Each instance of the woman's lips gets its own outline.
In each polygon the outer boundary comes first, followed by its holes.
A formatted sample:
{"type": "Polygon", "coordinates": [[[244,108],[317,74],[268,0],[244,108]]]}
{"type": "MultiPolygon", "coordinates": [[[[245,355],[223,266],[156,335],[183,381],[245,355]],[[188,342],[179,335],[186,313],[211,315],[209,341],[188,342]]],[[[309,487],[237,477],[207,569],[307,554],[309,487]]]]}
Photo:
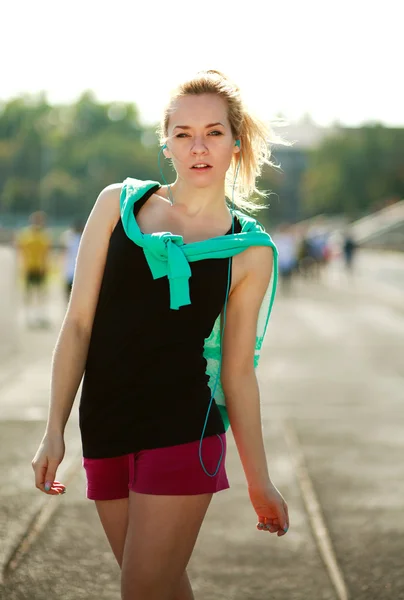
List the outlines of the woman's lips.
{"type": "Polygon", "coordinates": [[[207,167],[191,167],[191,170],[193,170],[197,172],[205,172],[212,168],[210,165],[205,166],[207,167]]]}

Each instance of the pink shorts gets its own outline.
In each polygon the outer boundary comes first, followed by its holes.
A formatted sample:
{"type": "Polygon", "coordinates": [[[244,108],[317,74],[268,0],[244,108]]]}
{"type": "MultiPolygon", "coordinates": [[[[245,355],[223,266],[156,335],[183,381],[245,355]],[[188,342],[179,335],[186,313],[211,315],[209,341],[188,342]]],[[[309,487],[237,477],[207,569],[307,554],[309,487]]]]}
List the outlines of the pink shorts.
{"type": "Polygon", "coordinates": [[[202,460],[206,470],[212,474],[216,471],[222,451],[221,440],[223,444],[223,454],[217,474],[212,477],[206,474],[202,467],[199,456],[199,440],[194,442],[160,448],[141,451],[117,457],[97,459],[83,458],[83,465],[86,471],[87,481],[87,498],[94,500],[108,500],[125,498],[129,496],[129,490],[139,493],[157,495],[192,495],[218,492],[230,487],[225,469],[226,447],[226,435],[222,433],[219,437],[215,435],[204,438],[202,445],[202,460]]]}

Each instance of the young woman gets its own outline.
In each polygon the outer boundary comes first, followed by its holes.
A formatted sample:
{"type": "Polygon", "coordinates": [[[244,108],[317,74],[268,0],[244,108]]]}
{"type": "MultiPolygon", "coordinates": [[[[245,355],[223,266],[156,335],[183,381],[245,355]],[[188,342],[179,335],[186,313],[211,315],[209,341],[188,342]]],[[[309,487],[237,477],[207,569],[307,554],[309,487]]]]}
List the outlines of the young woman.
{"type": "Polygon", "coordinates": [[[247,481],[250,498],[259,520],[256,528],[283,536],[289,527],[287,504],[269,477],[263,442],[258,384],[254,371],[258,316],[272,276],[274,249],[269,237],[254,220],[229,209],[225,196],[232,196],[225,178],[240,168],[238,206],[249,208],[246,198],[255,188],[255,180],[264,162],[269,162],[268,131],[244,109],[238,88],[217,71],[205,71],[186,82],[174,92],[163,117],[160,135],[164,156],[171,160],[177,175],[173,185],[131,180],[109,186],[101,192],[88,220],[81,241],[71,298],[54,354],[49,416],[45,434],[33,462],[37,488],[48,494],[64,493],[64,484],[55,481],[57,468],[64,456],[63,432],[84,372],[80,420],[88,498],[93,499],[116,560],[122,569],[122,599],[191,600],[193,596],[186,568],[213,494],[229,487],[225,470],[226,428],[224,415],[228,416],[247,481]],[[207,342],[218,319],[222,325],[221,383],[226,401],[221,410],[212,398],[221,384],[213,385],[207,373],[207,342]]]}

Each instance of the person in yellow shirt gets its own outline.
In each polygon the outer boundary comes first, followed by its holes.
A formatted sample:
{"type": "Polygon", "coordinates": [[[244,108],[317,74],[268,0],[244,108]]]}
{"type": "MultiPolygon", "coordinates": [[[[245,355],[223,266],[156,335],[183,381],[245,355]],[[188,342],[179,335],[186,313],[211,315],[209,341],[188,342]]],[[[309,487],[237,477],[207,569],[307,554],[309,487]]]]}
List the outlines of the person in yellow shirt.
{"type": "Polygon", "coordinates": [[[26,293],[27,314],[28,324],[33,325],[45,326],[49,324],[45,314],[46,281],[49,269],[49,259],[51,243],[49,235],[45,229],[46,217],[45,213],[38,211],[30,215],[30,225],[21,231],[17,237],[17,245],[20,254],[26,293]]]}

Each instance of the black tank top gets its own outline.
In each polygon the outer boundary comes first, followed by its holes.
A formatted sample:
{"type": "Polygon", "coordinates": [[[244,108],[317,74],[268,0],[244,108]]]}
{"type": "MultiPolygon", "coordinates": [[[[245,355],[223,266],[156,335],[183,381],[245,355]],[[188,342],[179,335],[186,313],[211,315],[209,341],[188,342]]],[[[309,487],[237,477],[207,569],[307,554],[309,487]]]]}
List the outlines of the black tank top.
{"type": "MultiPolygon", "coordinates": [[[[142,249],[127,237],[120,219],[111,236],[92,331],[85,370],[79,412],[84,458],[109,458],[139,451],[196,441],[201,437],[211,396],[203,353],[204,343],[224,305],[227,286],[229,262],[231,258],[202,260],[191,263],[190,294],[191,304],[176,310],[170,310],[169,285],[167,277],[154,280],[142,249]]],[[[213,400],[204,436],[219,434],[225,431],[218,407],[213,400]]],[[[135,215],[147,200],[160,186],[154,186],[134,206],[135,215]]],[[[234,231],[241,232],[241,226],[236,217],[234,231]]]]}

